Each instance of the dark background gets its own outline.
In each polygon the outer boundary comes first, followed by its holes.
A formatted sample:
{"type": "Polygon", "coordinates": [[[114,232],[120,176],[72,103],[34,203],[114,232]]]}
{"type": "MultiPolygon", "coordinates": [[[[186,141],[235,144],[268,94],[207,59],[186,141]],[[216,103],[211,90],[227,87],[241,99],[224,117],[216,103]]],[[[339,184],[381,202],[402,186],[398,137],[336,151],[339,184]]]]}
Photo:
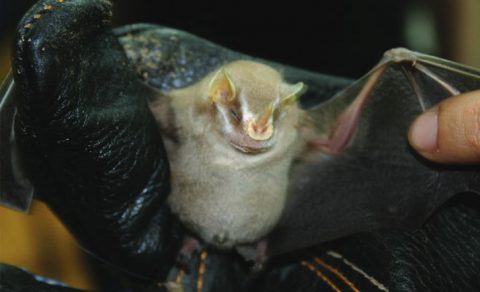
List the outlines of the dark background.
{"type": "MultiPolygon", "coordinates": [[[[148,1],[142,0],[132,1],[114,1],[114,22],[116,26],[130,23],[147,22],[160,24],[185,30],[241,52],[266,58],[317,71],[338,75],[357,77],[364,73],[377,62],[384,51],[393,47],[403,46],[455,59],[452,49],[447,46],[451,28],[448,24],[452,22],[452,7],[455,7],[455,0],[402,0],[367,0],[307,1],[301,0],[285,1],[267,5],[267,1],[211,1],[148,1]]],[[[11,33],[20,17],[34,1],[0,0],[0,38],[4,43],[11,39],[11,33]]]]}
{"type": "Polygon", "coordinates": [[[135,7],[135,14],[128,10],[129,5],[127,1],[117,1],[118,21],[129,23],[145,21],[159,23],[188,31],[241,52],[266,58],[313,70],[351,76],[360,75],[373,65],[386,48],[405,45],[401,31],[406,1],[391,0],[333,1],[278,1],[270,6],[261,6],[257,4],[263,1],[197,1],[187,9],[184,1],[165,1],[165,7],[161,10],[151,9],[148,5],[135,7]]]}

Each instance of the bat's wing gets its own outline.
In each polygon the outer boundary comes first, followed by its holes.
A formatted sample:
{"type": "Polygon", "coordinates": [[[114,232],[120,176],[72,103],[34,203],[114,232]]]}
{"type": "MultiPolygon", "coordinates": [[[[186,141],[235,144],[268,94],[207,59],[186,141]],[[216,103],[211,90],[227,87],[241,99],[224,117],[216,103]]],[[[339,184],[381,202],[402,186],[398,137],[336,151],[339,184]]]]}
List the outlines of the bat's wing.
{"type": "Polygon", "coordinates": [[[381,62],[364,77],[326,103],[310,110],[317,138],[309,141],[309,145],[314,149],[294,163],[292,170],[290,188],[291,200],[281,221],[269,238],[269,252],[274,255],[360,232],[388,228],[418,228],[442,203],[460,192],[480,192],[480,167],[447,167],[430,163],[419,157],[408,145],[407,132],[414,118],[433,105],[450,96],[480,88],[480,71],[452,62],[402,49],[395,49],[387,52],[381,62]]]}
{"type": "Polygon", "coordinates": [[[13,128],[14,116],[16,112],[14,101],[15,86],[11,72],[0,85],[0,204],[10,208],[25,212],[29,210],[33,195],[33,188],[21,169],[21,164],[15,143],[15,138],[13,128]]]}

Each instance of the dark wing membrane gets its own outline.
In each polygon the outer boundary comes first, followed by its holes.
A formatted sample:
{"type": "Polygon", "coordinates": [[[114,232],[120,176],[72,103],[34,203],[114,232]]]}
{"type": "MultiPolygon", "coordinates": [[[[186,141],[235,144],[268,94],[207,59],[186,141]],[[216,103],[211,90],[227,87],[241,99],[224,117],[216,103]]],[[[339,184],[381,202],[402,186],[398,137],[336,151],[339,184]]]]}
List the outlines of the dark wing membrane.
{"type": "Polygon", "coordinates": [[[326,103],[309,111],[320,137],[328,137],[322,143],[326,145],[336,145],[337,154],[329,155],[313,150],[297,160],[292,168],[289,191],[291,200],[279,224],[269,237],[269,250],[272,255],[314,245],[329,240],[361,232],[387,228],[414,228],[419,226],[446,200],[459,193],[469,191],[478,193],[480,189],[479,167],[446,167],[430,163],[417,155],[410,147],[407,140],[408,129],[415,117],[427,108],[452,95],[480,88],[480,71],[438,58],[399,49],[388,51],[381,62],[364,77],[326,103]]]}
{"type": "Polygon", "coordinates": [[[21,168],[20,163],[15,144],[15,138],[13,128],[13,123],[15,112],[14,96],[15,86],[11,73],[10,72],[0,86],[0,204],[10,208],[25,212],[29,210],[33,195],[33,188],[29,182],[25,177],[21,168]]]}

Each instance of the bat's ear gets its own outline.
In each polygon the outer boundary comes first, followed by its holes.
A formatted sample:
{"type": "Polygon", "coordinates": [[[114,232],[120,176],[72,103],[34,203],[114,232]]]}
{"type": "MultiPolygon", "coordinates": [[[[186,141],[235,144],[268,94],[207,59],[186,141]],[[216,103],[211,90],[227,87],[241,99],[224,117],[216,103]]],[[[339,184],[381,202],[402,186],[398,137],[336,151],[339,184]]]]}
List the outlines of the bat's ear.
{"type": "Polygon", "coordinates": [[[284,86],[281,91],[284,96],[284,97],[281,98],[280,103],[281,107],[283,107],[295,103],[302,94],[306,92],[307,88],[307,86],[302,82],[300,82],[293,85],[288,84],[284,86]]]}
{"type": "Polygon", "coordinates": [[[236,89],[234,84],[231,78],[224,68],[223,68],[218,71],[210,81],[208,87],[208,94],[209,100],[213,103],[219,103],[223,105],[227,105],[232,103],[236,97],[236,89]]]}

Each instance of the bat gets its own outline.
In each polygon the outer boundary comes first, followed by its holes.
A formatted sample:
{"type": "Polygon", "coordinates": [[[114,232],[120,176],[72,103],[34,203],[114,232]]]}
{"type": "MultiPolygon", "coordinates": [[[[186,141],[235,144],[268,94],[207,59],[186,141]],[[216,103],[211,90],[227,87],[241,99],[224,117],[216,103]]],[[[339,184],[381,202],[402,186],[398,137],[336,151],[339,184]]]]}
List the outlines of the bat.
{"type": "Polygon", "coordinates": [[[304,83],[290,84],[284,82],[281,75],[270,67],[253,61],[235,61],[208,75],[200,82],[184,89],[176,90],[158,98],[152,104],[152,110],[162,128],[172,172],[172,190],[168,200],[170,207],[189,228],[208,243],[224,249],[257,241],[265,236],[277,223],[285,206],[288,177],[291,162],[302,146],[297,130],[302,118],[296,99],[304,90],[304,83]]]}
{"type": "MultiPolygon", "coordinates": [[[[358,232],[393,227],[419,227],[433,211],[450,197],[460,192],[479,191],[476,169],[451,169],[424,161],[411,150],[406,139],[408,128],[415,117],[444,98],[480,87],[480,75],[478,70],[437,58],[401,49],[387,51],[381,62],[365,76],[324,104],[310,109],[301,109],[297,101],[305,89],[302,82],[291,86],[285,82],[278,71],[263,64],[247,61],[232,62],[192,86],[169,93],[153,102],[152,110],[163,130],[172,169],[172,193],[169,198],[170,207],[188,227],[208,243],[220,248],[240,247],[267,238],[268,254],[272,255],[292,251],[358,232]]],[[[256,260],[264,258],[262,245],[257,245],[256,260]]]]}

